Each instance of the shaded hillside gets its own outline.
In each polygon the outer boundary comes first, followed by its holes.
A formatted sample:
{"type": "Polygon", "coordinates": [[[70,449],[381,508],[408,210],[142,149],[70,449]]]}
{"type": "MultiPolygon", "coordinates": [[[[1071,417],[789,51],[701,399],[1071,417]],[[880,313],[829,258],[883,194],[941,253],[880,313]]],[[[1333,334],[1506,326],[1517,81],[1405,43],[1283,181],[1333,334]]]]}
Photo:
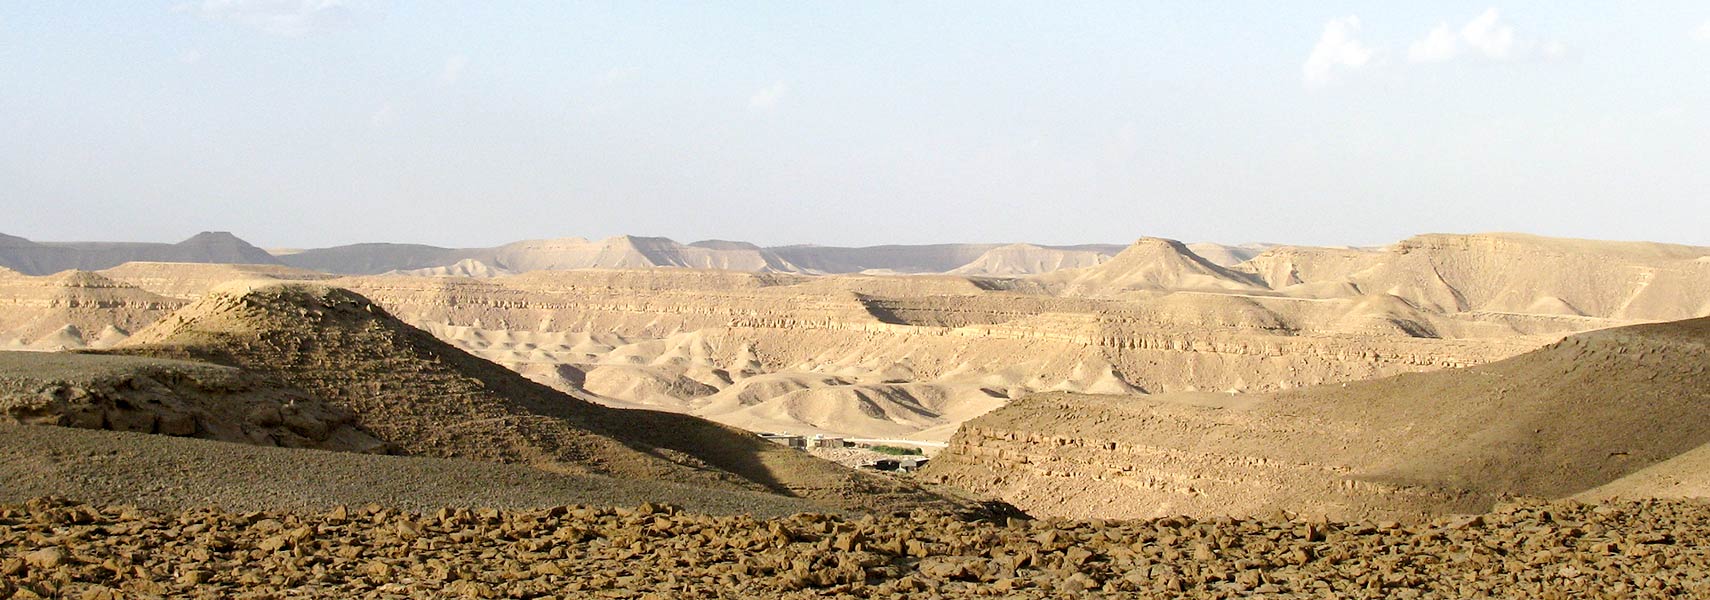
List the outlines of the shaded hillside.
{"type": "Polygon", "coordinates": [[[354,414],[303,392],[263,380],[238,369],[195,362],[134,357],[38,352],[0,352],[0,423],[46,425],[199,438],[256,445],[362,452],[388,452],[391,448],[356,425],[354,414]]]}
{"type": "Polygon", "coordinates": [[[203,232],[175,244],[156,243],[94,242],[34,242],[23,238],[0,234],[0,265],[29,275],[45,275],[73,269],[86,270],[100,270],[135,261],[248,264],[280,264],[271,254],[240,239],[228,232],[203,232]]]}
{"type": "Polygon", "coordinates": [[[1254,513],[1280,509],[1337,515],[1412,515],[1481,510],[1505,495],[1568,497],[1710,444],[1710,318],[1612,329],[1576,335],[1533,352],[1481,366],[1255,395],[1179,394],[1137,398],[1043,395],[1022,400],[967,423],[929,472],[945,481],[995,493],[1027,510],[1076,515],[1133,516],[1178,512],[1191,514],[1254,513]]]}
{"type": "Polygon", "coordinates": [[[290,385],[356,413],[359,425],[410,454],[529,464],[560,472],[605,474],[799,495],[838,506],[883,506],[936,501],[931,496],[912,487],[863,475],[736,430],[684,415],[609,409],[560,393],[492,363],[474,357],[396,319],[365,298],[347,290],[317,285],[233,282],[134,336],[125,346],[124,353],[200,359],[238,367],[290,385]]]}

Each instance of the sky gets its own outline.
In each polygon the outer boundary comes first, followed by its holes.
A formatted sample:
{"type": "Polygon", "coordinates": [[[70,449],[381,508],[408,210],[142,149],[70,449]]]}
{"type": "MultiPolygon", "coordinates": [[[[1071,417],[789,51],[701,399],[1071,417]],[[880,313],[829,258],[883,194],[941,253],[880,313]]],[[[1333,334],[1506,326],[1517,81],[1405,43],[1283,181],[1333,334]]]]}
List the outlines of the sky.
{"type": "Polygon", "coordinates": [[[265,247],[311,247],[378,241],[483,247],[521,239],[628,234],[789,244],[855,245],[950,242],[1123,243],[1145,235],[1199,241],[1377,246],[1425,232],[1517,231],[1555,236],[1710,244],[1710,2],[1694,1],[1478,2],[482,2],[354,0],[9,1],[0,3],[0,232],[40,240],[177,241],[202,230],[227,230],[265,247]]]}

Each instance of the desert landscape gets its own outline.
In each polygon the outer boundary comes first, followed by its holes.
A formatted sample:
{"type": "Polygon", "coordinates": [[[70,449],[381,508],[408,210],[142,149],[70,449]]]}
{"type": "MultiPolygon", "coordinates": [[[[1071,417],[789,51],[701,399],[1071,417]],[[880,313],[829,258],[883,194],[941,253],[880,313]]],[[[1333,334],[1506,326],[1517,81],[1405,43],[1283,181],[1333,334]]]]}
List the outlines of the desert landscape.
{"type": "Polygon", "coordinates": [[[1710,7],[1693,3],[1020,3],[403,2],[395,0],[143,0],[135,2],[0,2],[0,600],[593,599],[1639,599],[1710,598],[1710,110],[1710,7]]]}
{"type": "Polygon", "coordinates": [[[1224,246],[1145,238],[1113,250],[994,245],[982,252],[942,247],[796,250],[792,258],[747,244],[684,244],[640,238],[519,243],[483,258],[456,251],[402,261],[389,244],[259,255],[234,235],[209,232],[180,244],[19,244],[3,255],[0,397],[7,485],[0,529],[21,550],[6,565],[13,597],[277,593],[576,597],[583,594],[888,596],[928,592],[1013,595],[1466,595],[1577,590],[1663,596],[1704,592],[1702,447],[1710,441],[1710,248],[1497,234],[1415,236],[1384,247],[1224,246]],[[873,471],[887,448],[921,453],[919,472],[873,471]],[[338,256],[343,263],[379,274],[320,271],[284,263],[303,256],[338,256]],[[506,567],[483,566],[458,539],[494,541],[506,567]],[[1384,557],[1402,546],[1431,559],[1397,571],[1384,557]],[[796,261],[845,265],[841,272],[799,268],[796,261]],[[285,560],[254,574],[238,563],[285,560]],[[45,264],[99,267],[38,274],[45,264]],[[333,563],[292,563],[327,552],[333,563]],[[166,247],[192,257],[159,261],[166,247]]]}

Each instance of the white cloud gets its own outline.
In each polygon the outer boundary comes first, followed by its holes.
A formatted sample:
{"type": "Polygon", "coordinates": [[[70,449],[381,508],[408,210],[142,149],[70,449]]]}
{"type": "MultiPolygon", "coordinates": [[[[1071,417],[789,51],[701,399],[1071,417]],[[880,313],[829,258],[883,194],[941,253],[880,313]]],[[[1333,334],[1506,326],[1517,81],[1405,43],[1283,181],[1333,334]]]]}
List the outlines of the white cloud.
{"type": "Polygon", "coordinates": [[[1696,40],[1701,41],[1710,42],[1710,20],[1707,20],[1696,28],[1693,32],[1693,36],[1696,40]]]}
{"type": "Polygon", "coordinates": [[[1412,44],[1408,51],[1408,59],[1412,62],[1440,62],[1452,59],[1458,52],[1458,41],[1456,35],[1447,23],[1441,23],[1422,39],[1412,44]]]}
{"type": "Polygon", "coordinates": [[[752,95],[749,100],[749,108],[755,110],[768,110],[774,108],[790,90],[788,85],[780,81],[759,90],[752,95]]]}
{"type": "Polygon", "coordinates": [[[178,5],[173,10],[210,20],[232,22],[276,35],[297,36],[315,32],[341,28],[352,24],[365,14],[376,10],[376,0],[199,0],[178,5]]]}
{"type": "Polygon", "coordinates": [[[378,128],[382,128],[392,124],[395,120],[394,109],[392,103],[383,103],[370,117],[370,126],[378,128]]]}
{"type": "Polygon", "coordinates": [[[1447,23],[1441,23],[1409,47],[1408,60],[1415,63],[1443,62],[1466,56],[1493,61],[1505,61],[1525,59],[1559,59],[1570,55],[1570,49],[1560,41],[1542,41],[1526,39],[1518,35],[1513,25],[1503,20],[1499,10],[1493,6],[1470,20],[1457,31],[1451,29],[1447,23]]]}
{"type": "Polygon", "coordinates": [[[1321,87],[1331,82],[1337,70],[1357,70],[1369,64],[1376,52],[1356,39],[1361,24],[1357,16],[1349,16],[1328,21],[1319,39],[1302,67],[1304,84],[1310,87],[1321,87]]]}
{"type": "Polygon", "coordinates": [[[640,75],[640,69],[635,67],[615,67],[608,70],[601,81],[602,85],[611,86],[624,84],[635,80],[640,75]]]}
{"type": "Polygon", "coordinates": [[[454,85],[459,81],[469,64],[469,58],[464,55],[454,55],[447,59],[441,71],[439,78],[439,83],[443,86],[449,86],[454,85]]]}
{"type": "Polygon", "coordinates": [[[1493,6],[1461,28],[1462,39],[1472,48],[1490,58],[1500,60],[1509,58],[1515,47],[1515,34],[1512,26],[1501,21],[1499,11],[1493,6]]]}
{"type": "Polygon", "coordinates": [[[187,49],[180,53],[178,59],[181,64],[192,65],[201,61],[205,55],[200,49],[187,49]]]}

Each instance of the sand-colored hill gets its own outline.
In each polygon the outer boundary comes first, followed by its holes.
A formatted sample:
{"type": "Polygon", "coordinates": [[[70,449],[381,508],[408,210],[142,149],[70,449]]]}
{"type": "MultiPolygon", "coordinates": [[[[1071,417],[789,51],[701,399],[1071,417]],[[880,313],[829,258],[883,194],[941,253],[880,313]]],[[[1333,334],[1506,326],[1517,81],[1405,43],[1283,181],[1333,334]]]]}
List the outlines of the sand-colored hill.
{"type": "Polygon", "coordinates": [[[584,269],[634,269],[664,267],[710,269],[755,272],[795,272],[803,270],[766,249],[738,242],[709,241],[686,245],[665,238],[622,235],[600,240],[565,238],[520,241],[496,247],[459,249],[407,244],[365,244],[299,251],[279,258],[285,264],[331,273],[358,275],[388,273],[431,276],[442,275],[488,276],[508,272],[584,269]]]}
{"type": "Polygon", "coordinates": [[[387,275],[398,275],[424,277],[458,277],[487,278],[513,274],[512,270],[492,266],[485,262],[470,257],[449,265],[416,269],[396,270],[385,273],[387,275]]]}
{"type": "Polygon", "coordinates": [[[203,232],[181,242],[172,244],[156,243],[92,242],[35,242],[19,237],[0,234],[0,265],[26,274],[45,275],[68,270],[100,270],[131,262],[148,261],[194,263],[273,264],[279,263],[271,254],[240,239],[228,232],[203,232]]]}
{"type": "Polygon", "coordinates": [[[1482,312],[1585,316],[1633,321],[1677,320],[1710,314],[1710,248],[1651,243],[1578,240],[1505,233],[1467,235],[1429,234],[1407,239],[1381,251],[1275,248],[1241,266],[1275,288],[1304,284],[1345,284],[1363,294],[1390,294],[1435,312],[1482,312]]]}
{"type": "Polygon", "coordinates": [[[1108,260],[1116,253],[1097,250],[1073,250],[1050,248],[1029,244],[1011,244],[989,250],[973,261],[948,272],[952,274],[980,276],[1015,276],[1045,273],[1059,270],[1095,266],[1108,260]]]}
{"type": "Polygon", "coordinates": [[[1125,517],[1161,514],[1255,514],[1278,509],[1343,516],[1411,516],[1484,510],[1504,495],[1563,497],[1596,488],[1697,450],[1710,440],[1710,318],[1612,329],[1576,335],[1531,353],[1481,366],[1255,395],[1199,394],[1137,398],[1043,395],[1022,400],[967,423],[928,471],[941,480],[992,492],[1024,509],[1063,515],[1125,517]]]}
{"type": "Polygon", "coordinates": [[[1039,280],[1058,287],[1061,294],[1094,296],[1118,294],[1131,291],[1172,291],[1195,290],[1236,291],[1261,290],[1264,286],[1248,274],[1233,271],[1207,261],[1178,241],[1158,238],[1143,238],[1109,260],[1096,266],[1060,271],[1040,276],[1039,280]]]}
{"type": "Polygon", "coordinates": [[[491,264],[516,272],[599,268],[610,269],[664,267],[711,269],[756,272],[793,272],[801,270],[787,261],[763,249],[750,245],[725,242],[704,242],[700,245],[684,245],[665,238],[629,236],[625,235],[594,241],[577,238],[521,241],[498,247],[491,251],[491,264]]]}
{"type": "Polygon", "coordinates": [[[1186,246],[1195,254],[1214,264],[1224,267],[1231,267],[1251,259],[1276,245],[1259,243],[1234,245],[1222,244],[1207,242],[1186,243],[1186,246]]]}
{"type": "Polygon", "coordinates": [[[911,486],[858,473],[730,428],[679,414],[608,409],[548,388],[494,364],[469,355],[397,319],[367,299],[348,290],[312,284],[237,281],[225,285],[132,337],[121,349],[127,354],[207,360],[232,366],[302,390],[356,415],[355,424],[409,454],[526,464],[557,472],[605,474],[801,496],[834,506],[902,506],[943,501],[911,486]]]}
{"type": "Polygon", "coordinates": [[[888,245],[864,247],[844,247],[809,245],[775,247],[768,249],[786,260],[811,272],[833,274],[872,272],[906,273],[944,273],[977,260],[982,254],[1002,245],[998,244],[930,244],[926,245],[888,245]]]}

